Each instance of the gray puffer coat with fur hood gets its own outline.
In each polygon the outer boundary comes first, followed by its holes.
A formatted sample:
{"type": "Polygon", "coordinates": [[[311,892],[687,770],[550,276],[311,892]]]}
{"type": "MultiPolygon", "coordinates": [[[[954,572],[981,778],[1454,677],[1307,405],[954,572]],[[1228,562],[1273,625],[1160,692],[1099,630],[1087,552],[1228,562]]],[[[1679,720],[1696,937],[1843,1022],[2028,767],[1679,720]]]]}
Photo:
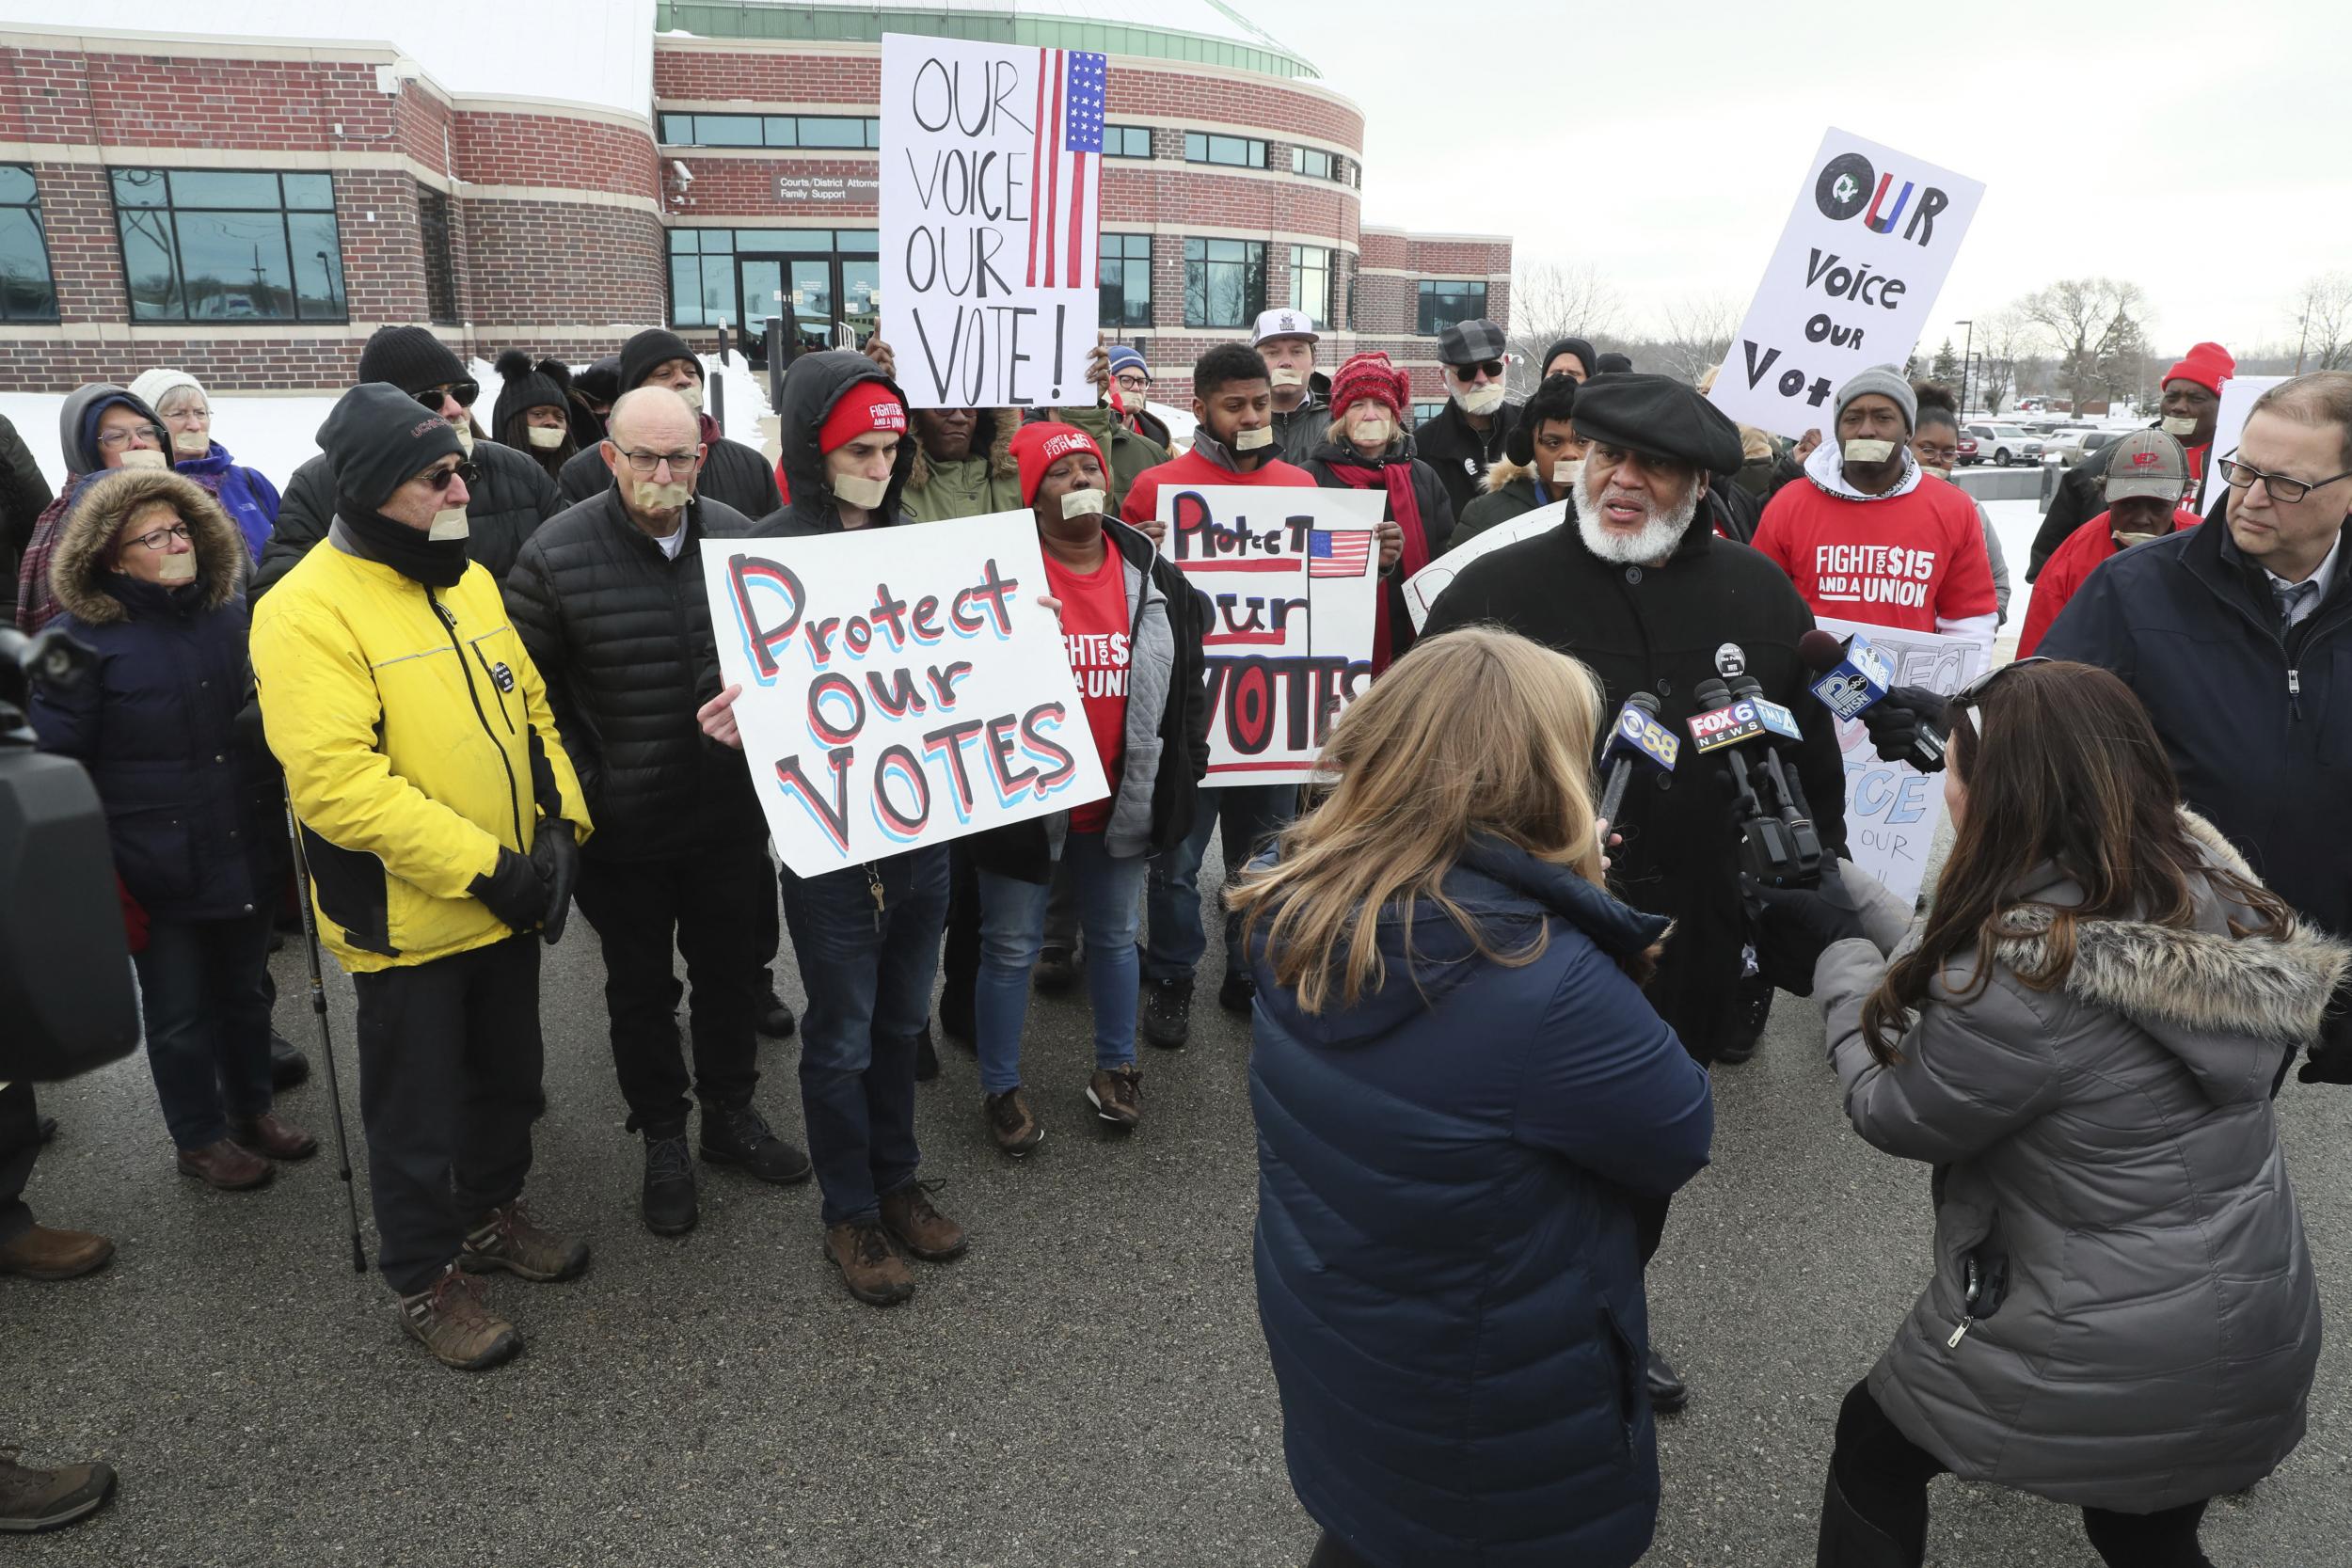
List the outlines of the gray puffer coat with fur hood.
{"type": "MultiPolygon", "coordinates": [[[[1871,1058],[1860,1029],[1861,1007],[1902,942],[1907,912],[1882,889],[1865,915],[1872,939],[1833,943],[1816,968],[1832,1056],[1855,1130],[1880,1149],[1936,1165],[1935,1274],[1867,1381],[1871,1395],[1904,1433],[1963,1478],[2018,1488],[2065,1504],[2146,1513],[2242,1489],[2269,1473],[2301,1438],[2322,1328],[2312,1262],[2277,1134],[2270,1092],[2289,1053],[2311,1039],[2352,952],[2307,928],[2280,941],[2231,934],[2249,914],[2207,883],[2189,928],[2104,918],[2075,924],[2076,955],[2062,982],[2044,991],[2018,978],[2039,970],[2058,909],[2080,906],[2082,889],[2048,865],[2019,883],[1987,983],[1977,989],[1978,951],[1959,952],[1935,981],[1888,1066],[1871,1058]],[[1964,1259],[1973,1251],[1989,1277],[2006,1265],[2006,1294],[1962,1336],[1964,1259]]],[[[2185,817],[2210,863],[2249,877],[2245,863],[2209,824],[2185,817]]]]}

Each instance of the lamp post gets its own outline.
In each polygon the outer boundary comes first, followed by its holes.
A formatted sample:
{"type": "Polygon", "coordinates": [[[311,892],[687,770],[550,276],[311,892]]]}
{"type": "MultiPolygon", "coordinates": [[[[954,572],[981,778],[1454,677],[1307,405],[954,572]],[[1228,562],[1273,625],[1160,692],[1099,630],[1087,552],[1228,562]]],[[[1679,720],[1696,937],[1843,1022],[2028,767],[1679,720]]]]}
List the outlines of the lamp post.
{"type": "Polygon", "coordinates": [[[1963,379],[1961,399],[1961,412],[1963,420],[1973,408],[1969,393],[1969,383],[1972,364],[1973,319],[1959,322],[1965,330],[1963,360],[1963,379]]]}

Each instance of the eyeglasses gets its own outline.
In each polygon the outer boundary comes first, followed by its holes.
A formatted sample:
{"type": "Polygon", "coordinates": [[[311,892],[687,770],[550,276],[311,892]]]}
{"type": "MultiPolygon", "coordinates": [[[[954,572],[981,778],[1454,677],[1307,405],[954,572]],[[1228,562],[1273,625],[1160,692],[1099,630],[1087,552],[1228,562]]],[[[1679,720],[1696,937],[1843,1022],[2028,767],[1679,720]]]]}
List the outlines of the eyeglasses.
{"type": "Polygon", "coordinates": [[[1994,667],[1968,683],[1950,698],[1947,705],[1947,724],[1964,711],[1968,714],[1973,733],[1980,738],[1982,732],[1981,720],[1976,705],[1983,694],[1996,679],[2015,670],[2036,663],[2056,662],[2048,656],[2036,655],[2016,659],[2007,664],[1994,667]]]}
{"type": "Polygon", "coordinates": [[[2265,483],[2271,499],[2281,504],[2291,505],[2302,501],[2311,491],[2352,477],[2352,469],[2322,481],[2309,482],[2266,472],[2236,461],[2233,457],[2221,459],[2218,466],[2224,482],[2234,488],[2247,489],[2258,479],[2265,483]]]}
{"type": "Polygon", "coordinates": [[[419,389],[414,395],[417,401],[426,408],[438,412],[444,398],[453,399],[461,407],[471,407],[478,398],[480,390],[479,384],[469,379],[419,389]]]}
{"type": "Polygon", "coordinates": [[[1449,366],[1449,370],[1457,380],[1467,383],[1472,380],[1483,372],[1489,379],[1500,379],[1504,373],[1505,366],[1502,360],[1489,360],[1485,362],[1463,365],[1449,366]]]}
{"type": "Polygon", "coordinates": [[[447,492],[453,479],[464,480],[469,486],[478,481],[480,473],[479,466],[471,461],[461,461],[448,468],[428,470],[418,477],[430,487],[437,491],[447,492]]]}
{"type": "Polygon", "coordinates": [[[667,463],[675,474],[691,473],[703,459],[696,453],[634,451],[620,448],[615,444],[615,448],[628,461],[632,470],[641,477],[651,477],[660,464],[667,463]]]}
{"type": "Polygon", "coordinates": [[[1124,373],[1115,378],[1118,386],[1124,391],[1143,391],[1148,389],[1150,383],[1148,377],[1133,373],[1124,373]]]}
{"type": "Polygon", "coordinates": [[[103,433],[95,438],[101,448],[110,451],[119,449],[135,438],[142,437],[160,445],[164,438],[164,432],[151,423],[103,433]]]}
{"type": "Polygon", "coordinates": [[[192,539],[191,531],[185,524],[178,524],[137,536],[129,542],[153,552],[162,552],[170,542],[189,543],[192,539]]]}

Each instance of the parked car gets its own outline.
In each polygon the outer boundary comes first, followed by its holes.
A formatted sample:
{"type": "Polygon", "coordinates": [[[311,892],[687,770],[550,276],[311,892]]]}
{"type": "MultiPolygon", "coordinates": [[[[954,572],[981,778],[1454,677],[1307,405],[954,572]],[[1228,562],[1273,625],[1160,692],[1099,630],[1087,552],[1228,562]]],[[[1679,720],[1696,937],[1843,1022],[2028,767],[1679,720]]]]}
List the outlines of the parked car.
{"type": "Polygon", "coordinates": [[[2128,432],[2129,428],[2113,428],[2075,426],[2064,428],[2053,433],[2045,448],[2047,454],[2056,458],[2062,466],[2071,467],[2128,432]]]}
{"type": "Polygon", "coordinates": [[[2014,463],[2038,464],[2042,456],[2042,441],[2016,425],[2005,423],[1973,423],[1964,427],[1963,434],[1977,440],[1981,462],[1988,460],[2005,468],[2014,463]]]}
{"type": "Polygon", "coordinates": [[[1976,439],[1963,432],[1958,436],[1957,445],[1956,466],[1966,467],[1974,466],[1980,461],[1979,447],[1976,439]]]}

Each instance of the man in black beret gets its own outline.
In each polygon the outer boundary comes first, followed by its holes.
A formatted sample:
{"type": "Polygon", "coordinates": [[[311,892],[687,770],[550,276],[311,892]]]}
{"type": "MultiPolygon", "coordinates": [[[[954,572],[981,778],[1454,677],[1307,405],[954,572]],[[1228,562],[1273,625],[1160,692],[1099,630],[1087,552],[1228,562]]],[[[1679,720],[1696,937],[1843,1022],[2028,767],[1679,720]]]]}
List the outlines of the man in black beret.
{"type": "MultiPolygon", "coordinates": [[[[1574,517],[1554,530],[1495,550],[1467,565],[1435,603],[1422,636],[1490,622],[1583,660],[1603,683],[1611,714],[1635,690],[1656,695],[1661,721],[1685,740],[1675,772],[1643,768],[1611,828],[1624,838],[1613,852],[1612,885],[1630,906],[1676,920],[1646,994],[1695,1059],[1708,1063],[1740,1034],[1739,1001],[1748,927],[1739,879],[1740,831],[1716,761],[1692,752],[1686,721],[1703,706],[1694,694],[1701,682],[1744,673],[1796,717],[1804,732],[1789,756],[1827,853],[1843,852],[1843,763],[1829,711],[1808,695],[1796,644],[1814,620],[1784,572],[1757,551],[1717,535],[1703,522],[1710,474],[1736,471],[1742,458],[1737,427],[1693,388],[1660,374],[1597,374],[1574,394],[1574,430],[1590,445],[1570,497],[1574,517]]],[[[1650,1396],[1660,1410],[1679,1408],[1688,1389],[1654,1349],[1649,1359],[1650,1396]]],[[[1636,1205],[1645,1260],[1655,1251],[1664,1226],[1666,1200],[1642,1198],[1636,1205]]]]}

